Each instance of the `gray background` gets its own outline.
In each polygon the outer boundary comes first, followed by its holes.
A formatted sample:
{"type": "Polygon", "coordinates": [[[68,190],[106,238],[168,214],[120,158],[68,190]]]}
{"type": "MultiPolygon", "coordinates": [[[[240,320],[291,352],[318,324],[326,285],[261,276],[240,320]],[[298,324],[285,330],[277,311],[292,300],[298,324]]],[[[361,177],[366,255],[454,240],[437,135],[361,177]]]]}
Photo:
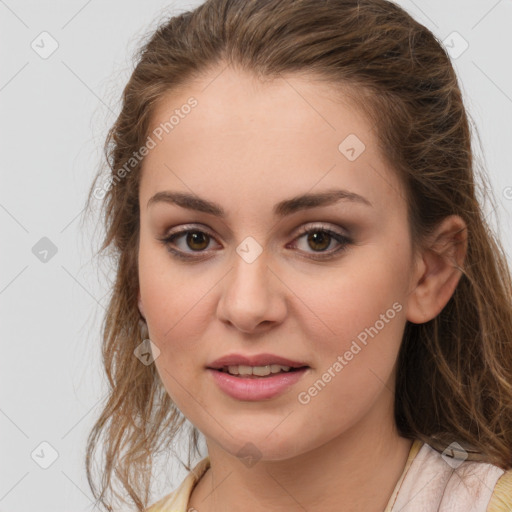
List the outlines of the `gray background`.
{"type": "MultiPolygon", "coordinates": [[[[0,367],[0,511],[82,511],[94,509],[84,470],[84,444],[107,388],[100,363],[99,327],[106,303],[108,280],[91,258],[98,236],[93,223],[81,225],[81,214],[89,184],[101,161],[103,139],[118,110],[121,91],[131,71],[131,57],[141,38],[164,13],[183,11],[201,2],[67,0],[48,2],[0,0],[0,123],[2,148],[0,202],[1,245],[0,300],[2,329],[0,367]],[[53,44],[59,47],[48,56],[53,44]],[[52,449],[59,455],[53,460],[52,449]]],[[[497,204],[484,206],[493,227],[497,230],[511,261],[512,249],[512,187],[511,162],[512,66],[512,2],[508,0],[422,0],[397,2],[454,49],[453,59],[470,114],[477,126],[483,147],[474,146],[480,161],[487,168],[497,204]],[[470,45],[462,54],[464,40],[470,45]]],[[[178,485],[185,474],[176,462],[162,461],[162,477],[154,488],[155,500],[178,485]]]]}

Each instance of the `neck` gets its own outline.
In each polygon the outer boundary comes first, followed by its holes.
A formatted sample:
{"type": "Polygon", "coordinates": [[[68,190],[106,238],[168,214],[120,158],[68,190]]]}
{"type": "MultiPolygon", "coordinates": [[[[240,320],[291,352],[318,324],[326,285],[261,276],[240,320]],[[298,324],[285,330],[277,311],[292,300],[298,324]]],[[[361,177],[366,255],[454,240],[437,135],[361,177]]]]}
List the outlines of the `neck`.
{"type": "Polygon", "coordinates": [[[203,512],[220,512],[236,510],[242,507],[246,512],[266,512],[270,510],[277,512],[313,512],[329,510],[380,512],[384,510],[403,471],[413,441],[400,437],[392,420],[387,424],[376,422],[374,417],[368,417],[340,435],[309,451],[285,460],[259,460],[255,465],[248,467],[236,457],[226,451],[216,442],[207,441],[211,467],[194,487],[187,509],[203,512]]]}

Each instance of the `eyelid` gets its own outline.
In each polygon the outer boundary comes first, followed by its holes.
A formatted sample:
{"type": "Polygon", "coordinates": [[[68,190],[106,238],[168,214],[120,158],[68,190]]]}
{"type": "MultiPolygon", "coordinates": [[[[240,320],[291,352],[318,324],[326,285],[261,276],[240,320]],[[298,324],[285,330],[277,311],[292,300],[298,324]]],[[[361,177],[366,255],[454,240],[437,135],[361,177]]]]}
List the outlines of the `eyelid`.
{"type": "Polygon", "coordinates": [[[294,239],[304,234],[314,230],[323,231],[330,232],[328,233],[333,233],[341,237],[348,238],[348,236],[338,231],[339,228],[332,228],[332,225],[328,224],[321,223],[321,222],[317,223],[313,222],[314,223],[307,223],[301,226],[298,231],[294,237],[294,239]]]}
{"type": "MultiPolygon", "coordinates": [[[[334,233],[345,238],[349,238],[348,234],[345,234],[337,231],[337,227],[333,229],[331,224],[316,222],[310,222],[302,225],[298,230],[294,230],[290,232],[289,236],[294,236],[294,239],[310,231],[315,229],[334,233]]],[[[182,224],[176,227],[176,229],[172,228],[165,232],[161,239],[166,239],[175,234],[182,234],[188,231],[201,231],[218,241],[217,238],[208,227],[200,223],[195,223],[191,224],[182,224]]]]}
{"type": "MultiPolygon", "coordinates": [[[[292,244],[296,244],[299,239],[306,234],[317,231],[325,232],[334,239],[340,246],[336,249],[324,252],[306,252],[302,257],[311,260],[327,260],[333,258],[340,253],[348,249],[349,245],[353,244],[352,238],[338,231],[339,227],[333,229],[330,224],[326,224],[319,222],[310,222],[302,225],[299,229],[293,236],[292,244]]],[[[175,229],[168,230],[162,237],[157,238],[167,249],[172,255],[179,259],[186,261],[200,261],[212,250],[196,251],[188,252],[171,248],[171,237],[179,238],[189,233],[194,231],[203,233],[218,243],[217,237],[211,232],[209,228],[199,222],[192,224],[183,224],[175,229]]]]}
{"type": "Polygon", "coordinates": [[[193,224],[182,224],[176,227],[177,228],[172,228],[166,231],[162,238],[167,239],[174,235],[181,235],[185,233],[194,231],[203,232],[212,238],[217,240],[217,238],[210,229],[206,226],[200,223],[195,223],[193,224]]]}

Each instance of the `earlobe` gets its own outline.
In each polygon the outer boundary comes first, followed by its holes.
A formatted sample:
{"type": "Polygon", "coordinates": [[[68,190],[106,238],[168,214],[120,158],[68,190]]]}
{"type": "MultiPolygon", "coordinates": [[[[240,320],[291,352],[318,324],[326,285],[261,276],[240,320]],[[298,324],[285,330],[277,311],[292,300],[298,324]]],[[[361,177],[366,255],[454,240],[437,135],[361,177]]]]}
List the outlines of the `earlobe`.
{"type": "Polygon", "coordinates": [[[138,297],[138,308],[140,313],[144,320],[145,320],[145,315],[143,306],[140,292],[139,290],[138,297]]]}
{"type": "Polygon", "coordinates": [[[421,263],[418,267],[419,271],[415,277],[414,288],[407,299],[407,318],[410,322],[418,324],[424,323],[436,317],[446,305],[452,296],[462,275],[460,268],[464,264],[467,248],[467,226],[461,217],[453,215],[444,219],[431,238],[432,242],[423,252],[421,263]]]}

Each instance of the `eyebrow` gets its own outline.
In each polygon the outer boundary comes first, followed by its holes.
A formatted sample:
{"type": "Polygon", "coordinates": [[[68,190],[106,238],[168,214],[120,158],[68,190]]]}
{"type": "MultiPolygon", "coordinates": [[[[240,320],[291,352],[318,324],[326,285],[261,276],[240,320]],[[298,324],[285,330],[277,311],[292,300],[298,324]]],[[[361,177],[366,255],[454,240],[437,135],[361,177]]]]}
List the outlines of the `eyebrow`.
{"type": "MultiPolygon", "coordinates": [[[[335,189],[317,193],[309,193],[297,196],[280,202],[275,205],[273,209],[274,216],[283,217],[290,215],[296,212],[313,208],[331,205],[341,201],[347,201],[373,207],[372,203],[367,199],[360,195],[343,189],[335,189]]],[[[152,196],[147,203],[147,207],[160,202],[174,204],[187,209],[214,215],[223,219],[226,217],[226,212],[220,205],[195,195],[181,192],[161,191],[152,196]]]]}

